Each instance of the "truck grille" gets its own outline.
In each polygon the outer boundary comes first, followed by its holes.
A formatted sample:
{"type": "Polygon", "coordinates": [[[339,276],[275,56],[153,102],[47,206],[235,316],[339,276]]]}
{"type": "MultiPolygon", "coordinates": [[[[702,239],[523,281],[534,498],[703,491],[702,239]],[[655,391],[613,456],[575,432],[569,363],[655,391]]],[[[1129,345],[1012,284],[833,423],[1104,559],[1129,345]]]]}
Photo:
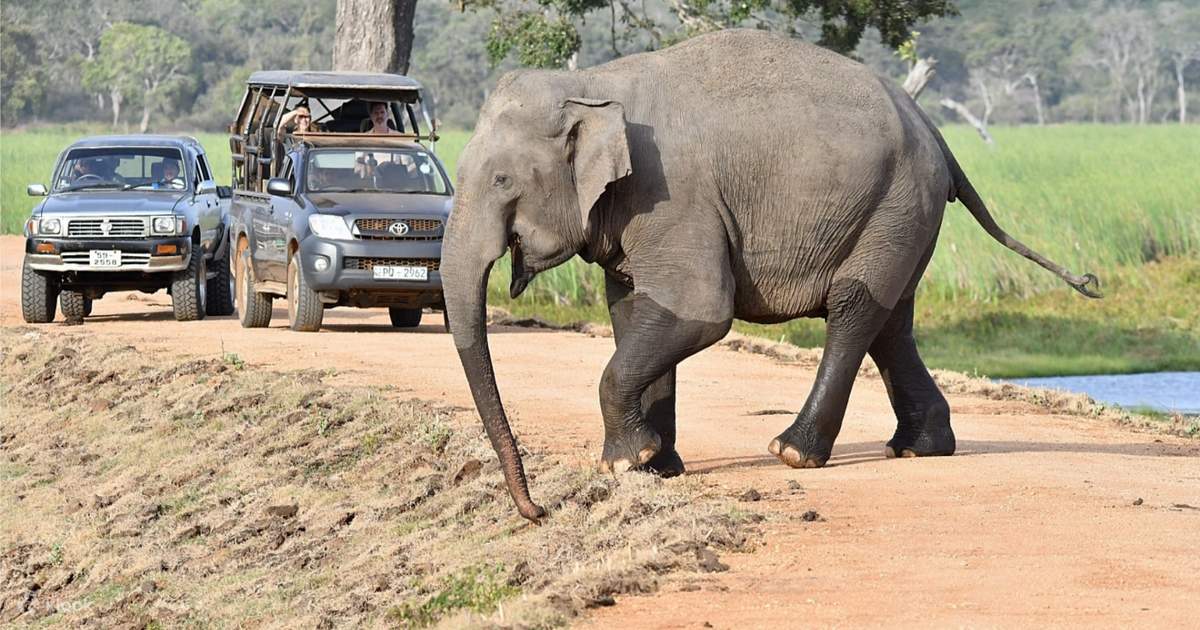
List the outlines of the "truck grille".
{"type": "Polygon", "coordinates": [[[440,231],[443,221],[434,219],[405,219],[383,218],[364,218],[355,220],[355,225],[358,238],[368,240],[411,240],[424,241],[437,240],[441,238],[440,231]],[[406,224],[410,230],[403,235],[395,235],[389,232],[389,227],[398,222],[406,224]]]}
{"type": "Polygon", "coordinates": [[[147,218],[88,218],[86,219],[70,219],[68,223],[67,236],[72,237],[125,238],[132,237],[145,237],[147,233],[147,218]]]}
{"type": "MultiPolygon", "coordinates": [[[[151,254],[147,252],[126,252],[122,251],[120,268],[138,268],[145,267],[150,263],[151,254]]],[[[88,251],[78,251],[76,252],[61,252],[61,258],[65,264],[80,265],[86,267],[90,264],[88,251]]]]}
{"type": "Polygon", "coordinates": [[[391,258],[369,257],[345,257],[343,264],[344,269],[363,270],[372,270],[376,265],[385,266],[424,266],[430,271],[437,271],[440,267],[440,259],[432,258],[391,258]]]}

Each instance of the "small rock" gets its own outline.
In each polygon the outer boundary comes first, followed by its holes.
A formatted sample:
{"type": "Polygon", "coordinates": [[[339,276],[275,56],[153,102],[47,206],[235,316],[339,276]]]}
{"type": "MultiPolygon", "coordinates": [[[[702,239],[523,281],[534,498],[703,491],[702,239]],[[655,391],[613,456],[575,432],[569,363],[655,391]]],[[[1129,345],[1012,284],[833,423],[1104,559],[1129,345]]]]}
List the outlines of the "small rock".
{"type": "Polygon", "coordinates": [[[706,622],[703,623],[703,627],[708,628],[710,628],[715,627],[712,624],[706,621],[706,622]]]}
{"type": "Polygon", "coordinates": [[[818,520],[822,520],[818,512],[812,510],[808,510],[802,514],[801,519],[806,522],[813,522],[818,520]]]}
{"type": "Polygon", "coordinates": [[[1143,505],[1144,501],[1144,500],[1140,497],[1133,501],[1132,505],[1134,506],[1138,506],[1143,505]]]}
{"type": "Polygon", "coordinates": [[[266,511],[269,515],[287,519],[294,517],[298,512],[298,504],[292,504],[290,505],[277,505],[268,507],[266,511]]]}
{"type": "Polygon", "coordinates": [[[756,502],[761,500],[762,498],[761,494],[755,489],[751,488],[739,496],[739,499],[744,502],[756,502]]]}
{"type": "Polygon", "coordinates": [[[477,459],[470,459],[465,462],[453,476],[451,482],[451,486],[456,486],[464,482],[469,481],[479,476],[483,466],[482,462],[477,459]]]}
{"type": "Polygon", "coordinates": [[[117,495],[109,496],[94,495],[93,500],[93,507],[96,509],[102,509],[108,507],[117,499],[117,495]]]}
{"type": "Polygon", "coordinates": [[[698,548],[695,552],[701,571],[706,572],[723,572],[729,569],[728,565],[721,563],[716,553],[707,548],[698,548]]]}
{"type": "Polygon", "coordinates": [[[788,480],[787,487],[791,492],[802,491],[803,489],[802,485],[798,481],[794,480],[788,480]]]}

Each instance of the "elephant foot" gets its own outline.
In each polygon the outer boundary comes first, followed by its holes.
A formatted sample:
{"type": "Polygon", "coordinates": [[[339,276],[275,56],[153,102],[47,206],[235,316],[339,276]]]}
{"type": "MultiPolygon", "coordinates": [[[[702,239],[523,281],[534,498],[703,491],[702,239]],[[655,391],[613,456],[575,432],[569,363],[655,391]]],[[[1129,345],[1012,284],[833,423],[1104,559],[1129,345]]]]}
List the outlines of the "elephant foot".
{"type": "Polygon", "coordinates": [[[661,450],[648,461],[636,469],[658,475],[663,478],[670,478],[682,475],[685,471],[684,463],[676,450],[674,448],[661,450]]]}
{"type": "Polygon", "coordinates": [[[797,439],[790,429],[781,434],[770,443],[768,450],[784,463],[793,468],[818,468],[824,466],[831,455],[832,443],[823,446],[818,439],[797,439]]]}
{"type": "Polygon", "coordinates": [[[637,429],[627,431],[617,436],[606,436],[600,466],[601,471],[607,473],[619,473],[638,468],[649,463],[661,449],[661,438],[657,433],[648,427],[641,427],[637,429]]]}
{"type": "Polygon", "coordinates": [[[948,424],[943,428],[931,431],[902,431],[898,429],[895,435],[887,444],[884,451],[885,456],[889,458],[899,457],[903,458],[952,455],[956,448],[956,439],[948,424]]]}

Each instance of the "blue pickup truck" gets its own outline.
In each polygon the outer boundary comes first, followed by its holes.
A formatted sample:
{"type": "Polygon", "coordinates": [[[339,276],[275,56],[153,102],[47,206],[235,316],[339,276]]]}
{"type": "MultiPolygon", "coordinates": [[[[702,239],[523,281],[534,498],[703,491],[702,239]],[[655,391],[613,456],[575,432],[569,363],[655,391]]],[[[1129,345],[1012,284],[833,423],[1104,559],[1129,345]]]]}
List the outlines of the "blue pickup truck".
{"type": "Polygon", "coordinates": [[[232,276],[228,264],[228,199],[232,191],[217,186],[203,148],[193,137],[131,135],[93,137],[74,142],[57,159],[49,190],[42,184],[28,185],[28,195],[45,198],[35,206],[23,230],[26,238],[21,289],[23,319],[31,324],[53,321],[58,303],[67,321],[79,321],[91,314],[92,302],[109,292],[134,290],[150,293],[165,289],[171,294],[175,318],[182,321],[202,319],[206,315],[228,315],[234,313],[232,276]]]}

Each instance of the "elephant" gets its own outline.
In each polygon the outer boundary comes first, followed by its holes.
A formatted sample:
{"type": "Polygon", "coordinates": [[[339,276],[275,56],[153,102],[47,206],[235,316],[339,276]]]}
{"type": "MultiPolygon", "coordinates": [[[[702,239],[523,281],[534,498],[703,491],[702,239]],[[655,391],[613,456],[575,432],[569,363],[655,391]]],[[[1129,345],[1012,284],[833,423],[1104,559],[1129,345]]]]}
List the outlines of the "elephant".
{"type": "Polygon", "coordinates": [[[792,424],[770,443],[768,450],[790,467],[821,467],[831,455],[857,371],[868,353],[878,365],[898,422],[885,451],[888,456],[950,455],[956,450],[948,405],[920,358],[912,333],[914,293],[933,252],[946,203],[960,200],[990,236],[1062,278],[1084,295],[1099,297],[1097,277],[1075,275],[1012,238],[998,226],[929,118],[900,87],[849,58],[796,39],[754,30],[725,30],[696,37],[663,50],[627,56],[589,69],[572,71],[524,70],[505,74],[482,106],[477,125],[458,162],[456,198],[446,229],[441,267],[448,324],[473,397],[519,513],[535,523],[547,513],[531,499],[520,455],[497,389],[486,329],[486,285],[494,262],[510,251],[514,300],[535,276],[576,256],[603,267],[616,347],[598,386],[605,433],[600,468],[606,471],[645,470],[669,477],[685,471],[676,447],[675,387],[677,363],[725,337],[734,319],[772,324],[802,317],[824,317],[828,336],[810,395],[792,424]]]}

